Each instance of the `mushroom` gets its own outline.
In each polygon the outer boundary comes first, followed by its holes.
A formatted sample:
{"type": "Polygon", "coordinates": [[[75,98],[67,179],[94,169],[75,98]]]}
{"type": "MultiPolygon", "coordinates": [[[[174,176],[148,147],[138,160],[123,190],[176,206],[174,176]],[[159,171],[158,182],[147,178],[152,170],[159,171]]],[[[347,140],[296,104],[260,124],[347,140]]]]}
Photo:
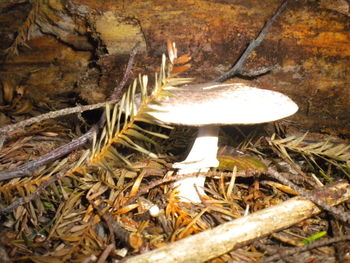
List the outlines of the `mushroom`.
{"type": "MultiPolygon", "coordinates": [[[[174,164],[173,167],[178,169],[178,174],[184,174],[200,172],[206,172],[213,167],[217,167],[219,163],[217,159],[219,125],[248,124],[255,124],[269,122],[284,118],[293,114],[298,110],[298,106],[287,96],[275,91],[256,88],[242,83],[227,84],[213,83],[206,83],[204,84],[187,85],[180,87],[170,87],[171,95],[164,98],[157,104],[151,105],[152,110],[149,114],[164,123],[177,125],[198,126],[199,128],[197,136],[189,153],[185,160],[174,164]]],[[[200,175],[185,178],[177,181],[174,185],[177,189],[179,199],[184,202],[201,203],[200,195],[205,195],[204,190],[205,176],[200,175]]]]}

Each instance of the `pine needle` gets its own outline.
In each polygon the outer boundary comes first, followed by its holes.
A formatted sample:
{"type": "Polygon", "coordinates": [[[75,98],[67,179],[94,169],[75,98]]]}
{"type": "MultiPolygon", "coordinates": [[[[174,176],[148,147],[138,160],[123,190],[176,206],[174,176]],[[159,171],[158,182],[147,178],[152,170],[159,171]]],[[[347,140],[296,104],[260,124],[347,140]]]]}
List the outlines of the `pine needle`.
{"type": "Polygon", "coordinates": [[[108,104],[106,104],[106,125],[100,137],[99,144],[93,143],[93,148],[91,153],[90,163],[106,169],[111,173],[111,168],[106,158],[112,159],[114,163],[124,164],[132,168],[131,162],[117,150],[120,146],[129,148],[153,158],[157,158],[157,154],[151,151],[148,146],[152,146],[157,149],[158,144],[153,138],[167,139],[168,136],[159,132],[155,132],[142,127],[137,123],[142,122],[167,128],[172,128],[161,122],[149,114],[153,110],[150,105],[159,103],[160,100],[166,96],[171,96],[171,90],[174,86],[190,82],[192,79],[180,78],[175,78],[168,74],[170,66],[166,66],[166,58],[163,54],[160,74],[155,76],[156,81],[153,90],[149,92],[147,88],[148,82],[148,77],[144,75],[137,78],[123,95],[119,103],[116,104],[112,110],[108,104]]]}

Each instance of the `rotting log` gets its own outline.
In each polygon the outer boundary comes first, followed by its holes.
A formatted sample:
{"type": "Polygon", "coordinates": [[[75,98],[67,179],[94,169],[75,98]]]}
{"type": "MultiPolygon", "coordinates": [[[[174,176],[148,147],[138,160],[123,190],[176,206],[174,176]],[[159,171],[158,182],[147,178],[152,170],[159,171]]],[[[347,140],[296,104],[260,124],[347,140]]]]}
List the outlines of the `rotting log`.
{"type": "MultiPolygon", "coordinates": [[[[211,229],[170,244],[169,245],[125,260],[124,263],[162,263],[199,262],[203,262],[219,256],[228,252],[233,249],[248,243],[249,242],[285,228],[287,228],[317,214],[321,211],[314,203],[301,197],[295,197],[278,205],[258,211],[249,215],[223,224],[211,229]]],[[[330,205],[336,205],[349,199],[350,197],[350,185],[344,181],[318,189],[314,194],[319,197],[321,201],[325,202],[330,205]]]]}
{"type": "MultiPolygon", "coordinates": [[[[154,64],[147,69],[154,69],[162,53],[166,52],[166,40],[170,39],[176,42],[180,53],[190,53],[193,58],[191,70],[188,74],[197,78],[198,82],[210,81],[226,71],[235,62],[251,40],[255,38],[265,23],[273,14],[283,0],[210,1],[206,0],[160,1],[153,0],[133,1],[52,0],[45,2],[48,6],[42,5],[30,39],[27,43],[31,48],[21,48],[20,55],[5,63],[0,72],[0,79],[14,78],[15,82],[27,86],[27,94],[33,99],[44,103],[50,96],[54,98],[59,94],[72,92],[83,95],[89,103],[103,100],[111,88],[103,85],[105,80],[97,81],[99,74],[88,77],[89,83],[84,87],[76,84],[79,78],[86,73],[90,61],[98,55],[96,43],[101,43],[110,53],[115,55],[116,64],[123,65],[118,56],[131,50],[136,40],[141,40],[144,53],[140,59],[145,61],[142,67],[148,66],[152,58],[154,64]]],[[[270,73],[252,80],[252,84],[264,88],[277,90],[288,95],[298,103],[300,110],[293,119],[305,129],[317,131],[321,130],[350,136],[350,116],[349,111],[350,91],[350,23],[349,2],[345,0],[304,0],[302,1],[289,1],[287,8],[276,21],[259,47],[250,56],[245,66],[253,71],[265,67],[274,69],[270,73]]],[[[30,7],[29,1],[20,1],[16,8],[7,8],[11,0],[3,0],[4,11],[0,15],[0,49],[8,48],[26,15],[30,7]]],[[[113,84],[117,78],[114,73],[108,75],[113,84]]]]}

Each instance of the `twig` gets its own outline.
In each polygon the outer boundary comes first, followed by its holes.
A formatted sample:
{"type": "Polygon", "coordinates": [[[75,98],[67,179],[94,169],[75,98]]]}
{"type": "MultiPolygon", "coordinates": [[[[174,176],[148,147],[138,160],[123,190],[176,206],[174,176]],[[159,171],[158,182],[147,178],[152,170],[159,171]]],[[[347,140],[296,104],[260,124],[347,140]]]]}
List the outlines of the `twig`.
{"type": "MultiPolygon", "coordinates": [[[[293,179],[293,181],[298,181],[298,183],[302,181],[303,182],[307,183],[313,187],[317,187],[317,185],[311,178],[307,176],[305,172],[301,170],[301,168],[294,162],[289,158],[288,158],[276,147],[271,144],[269,144],[272,145],[272,147],[270,147],[274,153],[278,155],[282,160],[289,164],[292,170],[296,173],[292,174],[295,175],[293,179]]],[[[269,143],[269,139],[267,137],[267,142],[269,143]]]]}
{"type": "Polygon", "coordinates": [[[263,75],[273,70],[274,68],[275,67],[262,68],[255,70],[249,69],[242,67],[237,74],[239,76],[247,78],[255,78],[259,76],[263,75]]]}
{"type": "MultiPolygon", "coordinates": [[[[49,112],[41,115],[24,120],[14,124],[8,125],[4,127],[0,128],[0,134],[4,135],[16,129],[22,128],[45,120],[60,117],[71,114],[80,112],[88,111],[104,107],[106,104],[106,102],[102,102],[100,103],[89,105],[81,105],[77,106],[49,112]]],[[[117,100],[109,100],[111,101],[107,101],[107,103],[113,104],[117,102],[117,100]]]]}
{"type": "Polygon", "coordinates": [[[331,213],[336,216],[336,218],[340,219],[341,221],[350,223],[350,215],[339,209],[335,207],[333,207],[324,202],[320,200],[320,198],[314,195],[313,192],[308,192],[306,191],[294,184],[283,176],[283,173],[279,173],[278,171],[273,168],[269,168],[267,173],[277,180],[288,186],[299,193],[302,196],[308,199],[325,210],[331,213]]]}
{"type": "Polygon", "coordinates": [[[65,174],[65,172],[61,172],[57,174],[56,174],[46,181],[39,185],[37,189],[32,193],[28,196],[24,197],[22,197],[18,199],[10,205],[5,208],[1,209],[0,210],[0,215],[2,214],[6,214],[11,212],[16,208],[19,206],[23,205],[30,202],[31,201],[40,196],[43,191],[50,185],[58,180],[61,176],[65,174]]]}
{"type": "MultiPolygon", "coordinates": [[[[182,179],[186,177],[198,176],[200,175],[208,177],[223,176],[229,177],[233,176],[233,172],[224,172],[211,171],[207,172],[198,172],[186,174],[171,175],[173,176],[169,177],[158,179],[151,182],[145,186],[141,187],[137,194],[130,199],[125,203],[122,205],[124,206],[128,205],[132,203],[138,199],[141,196],[148,193],[150,190],[160,185],[175,181],[182,179]]],[[[236,173],[235,176],[240,177],[248,177],[252,176],[252,174],[248,172],[244,171],[241,171],[236,173]]]]}
{"type": "MultiPolygon", "coordinates": [[[[134,59],[140,46],[140,42],[137,42],[130,54],[129,59],[123,78],[119,83],[113,90],[111,96],[111,100],[116,100],[120,94],[124,86],[128,80],[131,74],[132,67],[134,63],[134,59]]],[[[101,128],[104,126],[106,119],[106,115],[105,109],[102,114],[98,123],[99,128],[101,128]]]]}
{"type": "Polygon", "coordinates": [[[320,241],[316,241],[308,245],[301,247],[294,248],[286,250],[283,250],[283,251],[272,256],[266,258],[262,260],[263,263],[274,262],[278,261],[278,259],[286,257],[291,255],[295,255],[304,251],[310,250],[315,248],[324,246],[343,241],[350,240],[350,235],[344,235],[333,238],[332,238],[325,240],[320,241]]]}
{"type": "Polygon", "coordinates": [[[107,224],[112,240],[111,239],[113,245],[115,245],[115,239],[121,242],[123,245],[134,248],[134,249],[138,249],[141,244],[142,246],[142,238],[140,234],[136,233],[130,232],[122,227],[113,217],[108,211],[107,209],[104,209],[104,203],[101,201],[99,205],[96,205],[93,201],[89,202],[92,204],[99,214],[107,224]]]}
{"type": "Polygon", "coordinates": [[[28,176],[38,168],[44,165],[56,160],[61,157],[81,147],[91,140],[94,134],[97,130],[97,126],[93,126],[89,131],[80,137],[71,141],[70,143],[63,145],[52,151],[32,161],[26,163],[20,166],[10,170],[0,171],[0,181],[6,180],[14,178],[28,176]]]}
{"type": "Polygon", "coordinates": [[[117,99],[130,76],[131,71],[134,63],[134,59],[140,47],[140,42],[137,42],[133,48],[130,54],[128,63],[126,68],[125,73],[123,76],[123,79],[119,82],[118,86],[115,87],[111,95],[111,98],[109,99],[113,100],[117,99]]]}
{"type": "Polygon", "coordinates": [[[276,19],[284,10],[285,9],[288,2],[288,0],[287,0],[283,2],[283,3],[278,9],[274,15],[268,20],[264,27],[260,32],[256,39],[251,41],[250,43],[244,52],[239,59],[231,69],[219,77],[214,80],[214,81],[218,82],[222,82],[235,75],[240,72],[244,63],[252,51],[258,46],[259,46],[262,41],[267,33],[269,29],[272,24],[276,19]]]}
{"type": "MultiPolygon", "coordinates": [[[[95,124],[87,133],[67,144],[60,147],[42,156],[37,159],[32,161],[13,169],[5,171],[0,172],[0,181],[18,177],[22,177],[30,175],[34,171],[38,168],[55,160],[81,147],[91,140],[98,129],[104,125],[105,119],[105,110],[96,126],[95,124]]],[[[129,61],[122,80],[114,89],[111,96],[111,99],[114,100],[117,98],[123,87],[129,78],[131,74],[131,70],[134,60],[136,54],[139,46],[137,43],[130,55],[129,61]]]]}
{"type": "Polygon", "coordinates": [[[97,262],[98,263],[105,263],[107,259],[107,258],[111,252],[115,249],[115,244],[113,243],[111,244],[110,244],[105,248],[103,252],[100,256],[97,262]]]}

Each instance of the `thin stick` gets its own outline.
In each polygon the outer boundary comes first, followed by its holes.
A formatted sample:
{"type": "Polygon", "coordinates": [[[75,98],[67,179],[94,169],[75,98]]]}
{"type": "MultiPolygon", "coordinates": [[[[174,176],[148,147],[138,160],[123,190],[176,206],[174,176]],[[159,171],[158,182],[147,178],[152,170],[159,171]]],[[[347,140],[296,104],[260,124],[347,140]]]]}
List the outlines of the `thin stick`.
{"type": "Polygon", "coordinates": [[[286,178],[283,174],[272,168],[268,168],[268,174],[279,181],[288,186],[299,193],[302,196],[308,199],[316,204],[325,210],[333,214],[338,219],[344,222],[346,222],[350,223],[350,215],[339,209],[330,205],[329,205],[321,200],[311,192],[306,191],[294,184],[286,178]]]}
{"type": "Polygon", "coordinates": [[[142,236],[138,233],[134,233],[127,230],[123,228],[107,209],[105,209],[104,203],[100,200],[101,201],[99,205],[93,202],[94,201],[89,202],[94,206],[98,213],[107,224],[111,237],[111,241],[114,245],[116,239],[124,245],[133,248],[140,248],[137,246],[142,245],[143,241],[142,240],[142,236]]]}
{"type": "Polygon", "coordinates": [[[250,43],[244,52],[234,66],[228,71],[219,77],[214,80],[214,81],[218,82],[222,82],[235,75],[240,72],[244,63],[253,50],[258,46],[259,46],[262,41],[266,35],[273,22],[275,22],[276,18],[283,12],[286,7],[288,0],[286,0],[278,9],[274,15],[268,20],[264,27],[260,32],[256,39],[251,41],[250,43]]]}
{"type": "Polygon", "coordinates": [[[263,263],[274,262],[278,261],[280,258],[284,258],[288,256],[295,255],[305,251],[313,249],[319,247],[326,246],[331,244],[348,240],[350,240],[350,235],[343,235],[334,238],[326,239],[328,240],[317,241],[305,246],[290,249],[281,251],[280,253],[276,253],[275,255],[268,257],[262,260],[263,263]]]}
{"type": "Polygon", "coordinates": [[[103,252],[100,256],[97,262],[98,263],[103,263],[107,262],[107,258],[111,252],[115,249],[115,244],[113,243],[111,244],[110,244],[105,248],[103,252]]]}
{"type": "Polygon", "coordinates": [[[63,175],[64,175],[64,172],[60,172],[59,174],[56,174],[50,178],[46,181],[39,185],[37,189],[32,193],[28,196],[22,197],[18,199],[5,208],[1,209],[0,210],[0,215],[2,214],[6,214],[11,212],[17,207],[25,204],[28,203],[41,195],[42,192],[50,185],[55,182],[63,175]]]}
{"type": "Polygon", "coordinates": [[[114,100],[118,98],[123,88],[128,80],[130,76],[131,71],[134,63],[134,59],[140,47],[140,42],[137,42],[133,48],[129,56],[129,60],[126,68],[125,73],[123,76],[123,79],[119,83],[114,89],[111,95],[111,100],[114,100]]]}
{"type": "MultiPolygon", "coordinates": [[[[5,127],[0,128],[0,134],[5,134],[10,132],[16,129],[22,128],[48,119],[52,119],[63,116],[75,113],[81,112],[88,111],[104,107],[106,104],[106,102],[102,102],[100,103],[89,105],[81,105],[73,107],[61,109],[62,110],[53,111],[21,121],[17,123],[5,126],[5,127]]],[[[108,101],[109,104],[113,104],[117,102],[117,100],[112,100],[108,101]]]]}
{"type": "MultiPolygon", "coordinates": [[[[81,147],[91,140],[98,129],[104,125],[105,121],[105,110],[96,126],[95,124],[87,133],[67,144],[60,147],[32,161],[24,164],[20,166],[13,169],[0,172],[0,181],[20,177],[28,176],[33,172],[40,167],[58,159],[59,158],[81,147]]],[[[133,49],[130,55],[129,61],[122,80],[114,89],[111,96],[111,99],[114,100],[117,98],[123,87],[131,75],[131,71],[135,56],[139,46],[139,42],[133,49]]]]}
{"type": "Polygon", "coordinates": [[[63,156],[81,147],[91,140],[94,134],[97,130],[96,126],[93,126],[89,131],[80,137],[64,145],[59,147],[48,153],[42,156],[41,156],[34,160],[26,163],[20,166],[10,170],[0,171],[0,181],[6,180],[14,178],[23,177],[29,175],[33,172],[38,168],[44,165],[54,161],[63,156]]]}
{"type": "MultiPolygon", "coordinates": [[[[128,63],[122,80],[113,90],[111,96],[111,100],[116,100],[120,94],[122,90],[129,78],[131,74],[132,67],[134,63],[134,59],[140,46],[140,42],[137,42],[130,54],[128,63]]],[[[98,123],[98,127],[101,128],[104,126],[106,119],[106,114],[105,109],[102,114],[98,123]]]]}
{"type": "Polygon", "coordinates": [[[250,173],[245,171],[240,171],[235,174],[231,172],[225,172],[209,171],[207,172],[197,172],[193,173],[185,174],[172,175],[172,176],[155,180],[144,186],[140,188],[140,189],[137,194],[130,199],[125,203],[122,205],[124,206],[128,205],[132,203],[137,200],[140,196],[146,194],[152,189],[160,185],[161,185],[175,181],[177,181],[187,177],[199,176],[200,175],[208,177],[223,176],[230,177],[234,176],[239,177],[249,177],[254,176],[250,173]]]}

